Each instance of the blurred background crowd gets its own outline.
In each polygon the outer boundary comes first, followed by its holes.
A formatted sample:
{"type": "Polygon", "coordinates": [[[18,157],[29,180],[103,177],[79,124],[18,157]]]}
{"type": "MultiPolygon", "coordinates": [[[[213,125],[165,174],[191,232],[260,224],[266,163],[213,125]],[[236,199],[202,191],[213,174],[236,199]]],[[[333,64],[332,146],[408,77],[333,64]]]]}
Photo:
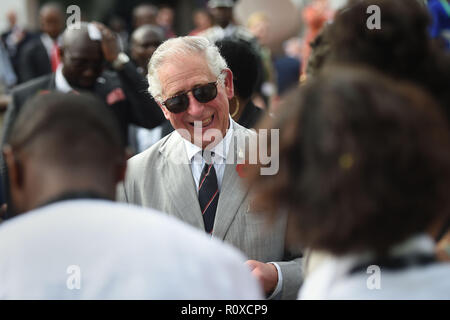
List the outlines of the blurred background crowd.
{"type": "Polygon", "coordinates": [[[1,107],[4,112],[8,102],[8,93],[17,85],[52,71],[51,64],[52,59],[51,42],[47,43],[47,60],[44,52],[41,59],[31,56],[42,49],[42,45],[36,40],[47,34],[58,44],[60,37],[72,12],[67,13],[65,9],[72,5],[77,5],[80,9],[82,21],[100,21],[117,33],[123,50],[131,56],[141,72],[145,72],[147,61],[158,44],[171,37],[187,35],[206,35],[215,42],[229,35],[250,43],[255,49],[262,60],[261,73],[253,99],[255,105],[263,109],[276,108],[279,95],[298,82],[300,75],[305,69],[310,50],[309,44],[315,37],[323,25],[333,17],[333,12],[344,4],[345,0],[312,0],[255,1],[251,0],[233,1],[212,1],[210,6],[207,0],[185,1],[67,1],[24,1],[5,1],[0,9],[2,37],[2,48],[1,107]],[[42,13],[40,8],[49,4],[58,4],[60,9],[42,13]],[[133,31],[144,25],[148,26],[133,35],[133,31]]]}
{"type": "MultiPolygon", "coordinates": [[[[174,130],[147,91],[146,79],[149,60],[157,48],[168,39],[189,35],[204,36],[217,45],[233,74],[234,96],[229,102],[229,112],[232,119],[246,128],[281,128],[280,171],[276,176],[263,176],[250,172],[250,186],[260,209],[276,215],[283,209],[291,215],[293,235],[305,248],[305,276],[320,264],[324,268],[306,281],[299,298],[358,297],[350,281],[343,286],[327,291],[325,279],[342,276],[333,273],[348,262],[343,257],[354,252],[376,251],[382,259],[372,263],[400,269],[433,264],[438,260],[450,260],[449,206],[447,196],[450,179],[450,141],[448,131],[450,115],[450,3],[446,0],[374,0],[381,8],[381,29],[377,32],[368,27],[367,0],[282,0],[102,1],[59,1],[3,1],[0,10],[2,33],[0,47],[0,107],[2,113],[10,112],[4,124],[2,146],[21,105],[32,93],[53,90],[68,92],[80,88],[92,91],[110,105],[119,117],[121,129],[132,155],[142,152],[174,130]],[[64,32],[70,14],[65,10],[71,5],[79,6],[82,21],[98,22],[94,31],[85,23],[79,32],[64,32]],[[416,245],[420,252],[406,262],[390,257],[391,249],[407,240],[404,253],[416,245]],[[104,93],[96,82],[101,73],[104,78],[102,84],[112,84],[104,93]],[[102,57],[87,54],[94,42],[102,57]],[[101,72],[105,70],[117,73],[121,86],[115,85],[117,79],[101,72]],[[61,72],[69,84],[57,80],[61,72]],[[77,67],[86,69],[84,74],[77,73],[77,67]]],[[[435,284],[437,278],[449,275],[447,265],[434,271],[432,276],[416,275],[427,284],[435,284]]],[[[8,186],[8,175],[2,162],[3,187],[8,186]]],[[[417,276],[405,274],[404,283],[417,276]]],[[[345,274],[361,271],[360,265],[345,274]]],[[[436,287],[440,293],[448,281],[436,287]]],[[[187,109],[182,110],[171,110],[172,116],[187,109]]],[[[4,195],[3,203],[9,199],[8,190],[4,195]]],[[[397,289],[392,279],[393,298],[397,289]]]]}

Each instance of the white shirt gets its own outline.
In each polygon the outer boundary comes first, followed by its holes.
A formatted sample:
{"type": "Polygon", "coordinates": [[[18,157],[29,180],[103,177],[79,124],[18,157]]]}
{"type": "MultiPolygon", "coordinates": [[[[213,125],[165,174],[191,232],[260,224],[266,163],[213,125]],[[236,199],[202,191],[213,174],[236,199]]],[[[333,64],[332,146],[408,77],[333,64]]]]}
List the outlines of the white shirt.
{"type": "Polygon", "coordinates": [[[157,142],[162,138],[162,129],[163,129],[161,125],[158,126],[152,129],[148,129],[141,127],[136,127],[137,152],[138,153],[142,152],[144,151],[157,142]]]}
{"type": "MultiPolygon", "coordinates": [[[[380,272],[376,275],[374,270],[352,274],[348,274],[351,269],[365,261],[371,261],[371,254],[347,255],[343,257],[328,256],[306,277],[302,287],[299,292],[299,299],[429,299],[450,299],[450,264],[437,262],[421,266],[413,266],[399,270],[384,270],[380,265],[380,272]]],[[[390,253],[394,256],[402,256],[413,253],[433,254],[435,244],[428,235],[420,235],[411,238],[394,248],[390,253]]]]}
{"type": "MultiPolygon", "coordinates": [[[[43,44],[47,52],[49,59],[51,59],[52,50],[54,45],[54,41],[48,34],[44,33],[42,33],[40,37],[41,41],[43,44]]],[[[61,44],[62,36],[58,36],[57,40],[56,41],[58,44],[59,45],[61,44]]]]}
{"type": "Polygon", "coordinates": [[[56,90],[61,92],[66,93],[73,91],[73,89],[67,81],[62,72],[63,65],[61,64],[60,64],[55,72],[55,84],[56,90]]]}
{"type": "MultiPolygon", "coordinates": [[[[226,159],[233,134],[232,119],[230,115],[229,120],[229,127],[225,136],[211,151],[215,153],[215,155],[212,159],[214,163],[214,168],[216,172],[217,179],[219,191],[220,193],[224,173],[226,165],[226,159]]],[[[199,182],[203,168],[205,164],[205,161],[202,156],[202,149],[189,141],[185,139],[182,140],[184,141],[188,159],[191,164],[191,171],[197,188],[197,194],[198,192],[199,182]]],[[[175,131],[177,135],[180,133],[175,131]]]]}
{"type": "Polygon", "coordinates": [[[262,299],[261,288],[244,263],[244,257],[235,249],[174,218],[150,209],[102,200],[86,200],[62,201],[42,207],[12,219],[0,225],[0,299],[228,299],[262,299]]]}

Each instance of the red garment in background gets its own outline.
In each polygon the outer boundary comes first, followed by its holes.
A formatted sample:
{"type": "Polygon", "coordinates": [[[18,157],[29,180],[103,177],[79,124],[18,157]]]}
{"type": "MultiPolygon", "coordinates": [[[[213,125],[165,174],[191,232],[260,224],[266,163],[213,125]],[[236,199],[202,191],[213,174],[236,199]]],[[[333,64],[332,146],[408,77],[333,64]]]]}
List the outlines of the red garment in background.
{"type": "Polygon", "coordinates": [[[334,13],[328,6],[328,1],[316,0],[314,2],[303,9],[302,14],[306,27],[306,30],[303,42],[302,51],[302,75],[306,70],[306,68],[311,50],[310,44],[316,37],[326,22],[333,18],[334,13]]]}
{"type": "Polygon", "coordinates": [[[52,48],[51,53],[51,58],[50,56],[52,71],[55,72],[60,62],[59,46],[58,45],[56,41],[55,41],[52,48]]]}

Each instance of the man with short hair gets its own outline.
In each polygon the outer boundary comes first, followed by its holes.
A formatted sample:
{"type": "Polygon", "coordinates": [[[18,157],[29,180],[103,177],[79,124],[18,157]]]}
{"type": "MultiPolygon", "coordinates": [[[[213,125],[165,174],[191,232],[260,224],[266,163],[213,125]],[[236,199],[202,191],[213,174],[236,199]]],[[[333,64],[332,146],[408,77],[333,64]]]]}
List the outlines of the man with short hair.
{"type": "MultiPolygon", "coordinates": [[[[155,25],[150,25],[146,24],[136,29],[132,34],[131,39],[130,52],[131,58],[136,64],[138,72],[144,76],[147,76],[147,66],[150,59],[157,47],[166,39],[162,28],[155,25]]],[[[129,137],[130,145],[135,154],[143,151],[173,130],[168,121],[164,121],[161,125],[151,130],[133,125],[130,126],[129,137]]]]}
{"type": "MultiPolygon", "coordinates": [[[[146,128],[153,128],[161,124],[164,118],[158,106],[145,91],[145,79],[136,70],[134,65],[124,53],[119,52],[118,43],[114,33],[101,24],[91,24],[82,22],[79,29],[68,28],[63,35],[63,45],[60,52],[62,62],[54,74],[50,74],[18,86],[12,93],[12,102],[8,107],[5,119],[2,144],[9,137],[11,128],[24,103],[34,95],[51,91],[70,92],[79,92],[88,91],[99,97],[109,106],[109,110],[115,114],[119,122],[122,133],[123,140],[127,141],[129,124],[133,123],[146,128]],[[112,64],[116,72],[104,71],[104,67],[107,62],[112,64]]],[[[4,185],[7,192],[8,184],[5,180],[4,185]]],[[[4,178],[6,173],[2,172],[4,178]]]]}
{"type": "Polygon", "coordinates": [[[148,78],[150,92],[175,130],[148,149],[129,160],[129,170],[125,181],[118,191],[119,200],[157,209],[176,217],[211,235],[237,247],[250,259],[247,263],[263,286],[267,296],[295,299],[302,279],[300,258],[288,261],[285,249],[285,238],[286,220],[281,218],[269,229],[261,218],[251,212],[248,191],[242,186],[240,164],[249,150],[245,140],[255,138],[254,133],[234,122],[229,115],[229,100],[233,98],[234,93],[232,73],[216,47],[204,37],[181,37],[168,40],[158,47],[150,60],[148,78]]]}
{"type": "Polygon", "coordinates": [[[214,20],[214,26],[210,27],[197,35],[207,37],[212,43],[227,37],[231,37],[243,40],[249,42],[256,47],[258,47],[257,39],[250,33],[248,29],[234,23],[233,16],[233,8],[235,4],[233,0],[208,0],[208,8],[214,20]]]}
{"type": "Polygon", "coordinates": [[[59,3],[51,2],[42,6],[39,13],[40,25],[42,31],[40,35],[23,46],[19,56],[18,71],[20,81],[25,82],[56,71],[60,60],[58,49],[61,44],[61,34],[64,30],[65,14],[62,6],[59,3]]]}
{"type": "Polygon", "coordinates": [[[150,59],[153,53],[156,49],[165,39],[164,33],[163,29],[158,26],[152,25],[143,25],[135,30],[132,34],[131,37],[130,54],[133,61],[135,62],[139,72],[145,76],[147,73],[147,66],[150,59]]]}

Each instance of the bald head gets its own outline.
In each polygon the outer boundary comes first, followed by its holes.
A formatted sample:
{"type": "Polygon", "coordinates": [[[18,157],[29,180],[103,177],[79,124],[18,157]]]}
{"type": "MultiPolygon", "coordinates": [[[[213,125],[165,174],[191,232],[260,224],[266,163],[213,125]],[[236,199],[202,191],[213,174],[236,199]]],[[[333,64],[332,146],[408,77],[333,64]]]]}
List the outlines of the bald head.
{"type": "Polygon", "coordinates": [[[85,22],[81,22],[79,26],[79,28],[66,28],[62,36],[62,46],[65,48],[69,48],[77,46],[80,42],[96,41],[89,38],[89,31],[88,27],[89,23],[85,22]]]}
{"type": "Polygon", "coordinates": [[[104,60],[100,40],[93,40],[90,35],[89,28],[95,28],[94,26],[88,27],[90,23],[82,22],[79,28],[67,28],[63,35],[61,53],[61,58],[63,66],[63,75],[72,87],[89,90],[93,88],[97,79],[103,71],[104,60]]]}
{"type": "Polygon", "coordinates": [[[42,32],[48,34],[51,38],[56,39],[61,33],[64,29],[64,12],[63,8],[59,3],[55,3],[51,2],[52,3],[48,3],[41,7],[39,16],[40,18],[40,23],[42,32]]]}

